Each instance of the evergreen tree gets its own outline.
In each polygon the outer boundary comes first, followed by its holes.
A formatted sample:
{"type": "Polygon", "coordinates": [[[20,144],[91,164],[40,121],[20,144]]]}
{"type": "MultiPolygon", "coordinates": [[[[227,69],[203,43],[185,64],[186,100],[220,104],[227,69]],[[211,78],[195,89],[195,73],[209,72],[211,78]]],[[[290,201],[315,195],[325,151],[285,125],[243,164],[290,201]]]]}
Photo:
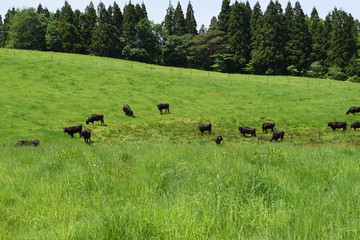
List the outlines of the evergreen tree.
{"type": "Polygon", "coordinates": [[[90,4],[85,8],[85,12],[82,14],[81,19],[81,26],[80,30],[82,39],[83,39],[84,45],[87,50],[85,51],[89,52],[89,50],[94,32],[97,24],[97,17],[95,8],[92,2],[90,2],[90,4]]]}
{"type": "Polygon", "coordinates": [[[203,34],[207,32],[208,31],[205,26],[206,25],[202,24],[199,30],[199,34],[203,34]]]}
{"type": "MultiPolygon", "coordinates": [[[[63,52],[73,53],[77,53],[81,52],[83,47],[81,41],[79,30],[76,26],[75,15],[69,3],[66,0],[64,5],[59,12],[58,23],[54,23],[52,26],[58,27],[58,29],[50,34],[61,34],[57,37],[51,35],[51,38],[56,39],[60,39],[61,43],[61,48],[56,50],[63,52]]],[[[50,39],[49,35],[46,39],[50,39]]]]}
{"type": "MultiPolygon", "coordinates": [[[[218,54],[215,59],[220,59],[221,55],[224,50],[224,46],[223,46],[226,42],[226,37],[224,32],[215,29],[202,34],[197,35],[192,39],[190,43],[188,61],[189,59],[190,66],[201,69],[206,70],[210,70],[214,63],[214,55],[218,54]]],[[[215,68],[218,70],[224,70],[217,66],[215,68]]],[[[218,63],[220,64],[220,60],[218,63]]]]}
{"type": "Polygon", "coordinates": [[[214,30],[218,28],[217,26],[218,22],[216,17],[214,16],[213,16],[210,23],[209,28],[209,30],[214,30]]]}
{"type": "Polygon", "coordinates": [[[174,33],[175,24],[174,19],[174,9],[170,0],[169,5],[168,9],[167,7],[167,12],[165,16],[165,18],[163,22],[164,31],[166,35],[173,35],[174,33]]]}
{"type": "Polygon", "coordinates": [[[229,43],[231,47],[231,51],[234,55],[233,60],[235,65],[233,71],[237,72],[241,72],[241,69],[244,68],[250,59],[250,48],[251,40],[250,29],[251,7],[250,10],[245,3],[240,3],[236,1],[231,8],[231,13],[229,23],[229,28],[228,33],[229,43]]]}
{"type": "Polygon", "coordinates": [[[194,35],[198,34],[197,33],[197,25],[196,20],[194,15],[194,11],[190,0],[187,7],[186,18],[185,17],[186,25],[186,33],[194,35]]]}
{"type": "Polygon", "coordinates": [[[3,22],[0,39],[0,47],[4,47],[6,46],[6,42],[8,38],[8,32],[10,28],[10,23],[12,18],[16,13],[16,12],[15,8],[11,8],[13,9],[9,9],[5,15],[3,22]]]}
{"type": "MultiPolygon", "coordinates": [[[[0,14],[0,40],[1,38],[3,26],[2,16],[0,14]]],[[[1,44],[0,46],[1,48],[1,44]]]]}
{"type": "Polygon", "coordinates": [[[125,40],[125,43],[131,45],[136,39],[136,33],[135,29],[137,22],[137,18],[136,14],[135,7],[130,1],[124,8],[123,21],[123,36],[125,40]]]}
{"type": "Polygon", "coordinates": [[[137,24],[140,20],[144,19],[148,19],[147,14],[146,8],[143,2],[142,5],[136,4],[135,9],[136,18],[136,22],[137,24]]]}
{"type": "MultiPolygon", "coordinates": [[[[254,40],[254,37],[258,22],[258,21],[263,15],[259,1],[258,3],[257,1],[253,8],[250,21],[250,26],[251,42],[255,41],[254,40]]],[[[251,44],[251,49],[253,48],[253,44],[251,44]]]]}
{"type": "Polygon", "coordinates": [[[117,29],[113,23],[112,19],[113,15],[113,8],[110,6],[107,11],[104,3],[100,2],[97,8],[97,17],[98,15],[97,23],[98,23],[93,34],[92,40],[90,48],[92,53],[95,55],[109,57],[114,57],[112,58],[120,57],[121,51],[120,41],[118,37],[120,34],[117,29]]]}
{"type": "Polygon", "coordinates": [[[298,74],[305,71],[309,67],[310,63],[311,43],[311,37],[309,31],[308,25],[306,21],[304,13],[299,2],[296,2],[293,10],[289,1],[289,3],[285,11],[285,15],[286,33],[287,33],[286,40],[286,45],[285,49],[286,57],[286,61],[287,65],[292,72],[290,74],[298,74]]]}
{"type": "MultiPolygon", "coordinates": [[[[117,29],[120,34],[122,33],[123,17],[123,15],[119,6],[116,2],[114,2],[113,7],[113,12],[112,23],[117,29]]],[[[120,38],[120,35],[119,36],[120,38]]]]}
{"type": "Polygon", "coordinates": [[[323,20],[320,19],[317,11],[314,7],[311,13],[310,24],[310,34],[312,38],[312,47],[311,60],[313,63],[318,61],[320,63],[319,64],[323,65],[324,61],[326,58],[326,51],[325,47],[326,43],[326,38],[324,34],[324,24],[323,20]]]}
{"type": "Polygon", "coordinates": [[[285,41],[284,43],[285,36],[284,17],[282,13],[282,9],[280,3],[276,1],[277,2],[270,1],[270,2],[265,12],[263,17],[259,19],[254,35],[253,50],[251,55],[252,59],[252,64],[255,73],[260,74],[284,74],[286,71],[285,58],[283,50],[285,46],[285,41]]]}
{"type": "Polygon", "coordinates": [[[229,28],[229,24],[230,18],[231,13],[230,0],[223,0],[222,4],[221,11],[218,17],[218,30],[222,31],[227,32],[229,28]]]}
{"type": "Polygon", "coordinates": [[[330,46],[327,52],[327,59],[329,66],[334,67],[338,67],[344,69],[348,64],[353,57],[357,56],[357,32],[354,18],[342,10],[334,9],[331,15],[331,25],[330,42],[330,46]]]}
{"type": "Polygon", "coordinates": [[[187,28],[184,16],[180,2],[178,2],[177,6],[174,13],[174,34],[180,36],[186,34],[187,28]]]}

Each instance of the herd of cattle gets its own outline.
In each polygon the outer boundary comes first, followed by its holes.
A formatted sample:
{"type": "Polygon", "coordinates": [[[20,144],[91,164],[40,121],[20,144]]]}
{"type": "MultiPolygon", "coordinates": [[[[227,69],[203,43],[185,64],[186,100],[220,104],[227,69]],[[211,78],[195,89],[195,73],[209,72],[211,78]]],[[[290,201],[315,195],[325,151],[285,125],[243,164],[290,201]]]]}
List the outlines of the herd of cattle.
{"type": "MultiPolygon", "coordinates": [[[[81,123],[80,125],[72,126],[63,128],[64,133],[68,133],[73,139],[74,133],[79,133],[80,137],[84,138],[85,143],[89,143],[91,136],[91,131],[89,128],[83,129],[83,125],[81,123]]],[[[267,122],[262,124],[263,133],[267,133],[270,128],[273,134],[269,140],[270,142],[274,141],[283,140],[285,133],[284,131],[275,131],[275,123],[267,122]]],[[[106,126],[103,114],[92,114],[85,120],[86,124],[92,123],[94,125],[94,121],[100,121],[100,125],[106,126]]],[[[256,129],[245,126],[239,126],[238,128],[240,132],[245,138],[247,133],[252,137],[256,137],[256,129]]],[[[343,128],[343,131],[346,131],[347,127],[347,122],[328,122],[328,126],[334,130],[343,128]]],[[[22,146],[36,146],[40,145],[40,140],[33,140],[27,141],[23,140],[17,142],[15,146],[21,147],[22,146]]],[[[202,133],[206,132],[211,133],[212,126],[211,123],[208,124],[201,125],[197,127],[200,131],[202,133]]],[[[169,103],[159,104],[156,106],[162,115],[164,109],[166,113],[170,113],[169,108],[169,103]]],[[[123,107],[124,114],[128,116],[135,117],[133,112],[128,104],[125,104],[123,107]]],[[[360,107],[350,107],[350,109],[346,112],[347,116],[350,113],[354,114],[360,112],[360,107]]],[[[350,125],[356,131],[357,128],[360,128],[360,122],[356,122],[350,125]]],[[[223,139],[221,135],[220,135],[215,138],[216,144],[220,144],[223,139]]]]}

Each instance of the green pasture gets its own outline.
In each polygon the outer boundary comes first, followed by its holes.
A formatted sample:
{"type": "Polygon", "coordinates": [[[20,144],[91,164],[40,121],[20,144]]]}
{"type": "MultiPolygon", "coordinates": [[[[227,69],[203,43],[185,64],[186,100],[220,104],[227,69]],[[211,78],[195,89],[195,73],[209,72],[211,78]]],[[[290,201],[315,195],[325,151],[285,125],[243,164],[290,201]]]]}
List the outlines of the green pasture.
{"type": "Polygon", "coordinates": [[[93,143],[132,141],[164,141],[169,142],[208,141],[217,135],[223,135],[224,141],[239,142],[266,142],[270,134],[262,134],[261,127],[262,122],[275,122],[277,130],[284,130],[286,134],[286,141],[303,144],[321,142],[355,142],[360,135],[349,130],[344,134],[339,131],[333,133],[326,123],[332,121],[346,121],[350,124],[360,120],[360,115],[345,115],[349,107],[360,105],[359,100],[360,84],[320,79],[275,76],[234,75],[150,65],[120,60],[78,55],[0,49],[0,72],[1,92],[0,105],[3,120],[0,128],[2,136],[0,143],[13,146],[20,139],[39,139],[43,144],[73,141],[61,131],[63,127],[84,124],[89,115],[95,113],[104,114],[107,127],[101,127],[97,124],[88,127],[93,131],[93,143]],[[259,138],[244,138],[239,134],[238,126],[256,127],[259,138]],[[212,123],[214,132],[210,135],[201,134],[197,126],[205,123],[212,123]],[[160,115],[156,105],[165,102],[170,104],[170,114],[160,115]],[[135,114],[136,118],[126,117],[121,108],[125,103],[129,103],[135,114]]]}
{"type": "Polygon", "coordinates": [[[329,80],[278,76],[236,75],[166,67],[98,57],[57,53],[0,49],[0,102],[1,116],[0,133],[0,239],[225,239],[360,239],[360,182],[359,145],[360,133],[352,130],[333,132],[326,124],[330,121],[347,121],[349,125],[360,120],[360,115],[345,115],[350,106],[359,106],[359,84],[329,80]],[[81,124],[92,130],[92,142],[86,145],[77,133],[72,139],[61,128],[81,124]],[[271,133],[261,133],[262,122],[275,122],[277,130],[285,130],[284,142],[268,142],[271,133]],[[104,114],[106,126],[84,124],[87,117],[92,113],[104,114]],[[258,137],[254,138],[240,136],[237,126],[256,127],[258,137]],[[40,147],[15,147],[16,141],[40,139],[40,147]],[[214,132],[201,134],[197,125],[212,122],[214,132]],[[160,114],[155,104],[170,103],[170,114],[160,114]],[[127,117],[121,109],[126,102],[130,105],[136,117],[127,117]],[[219,134],[225,139],[221,145],[216,145],[213,140],[219,134]]]}

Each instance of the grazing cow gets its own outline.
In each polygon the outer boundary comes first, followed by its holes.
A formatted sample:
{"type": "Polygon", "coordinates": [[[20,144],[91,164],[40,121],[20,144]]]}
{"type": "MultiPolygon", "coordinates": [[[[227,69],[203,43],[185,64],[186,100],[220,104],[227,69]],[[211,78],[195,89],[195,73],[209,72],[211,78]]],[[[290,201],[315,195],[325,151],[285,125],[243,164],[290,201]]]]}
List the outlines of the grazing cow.
{"type": "Polygon", "coordinates": [[[198,126],[199,130],[203,133],[206,131],[208,131],[210,134],[211,132],[212,125],[210,124],[206,124],[198,126]]]}
{"type": "Polygon", "coordinates": [[[360,107],[350,107],[348,111],[345,113],[348,115],[350,113],[354,114],[358,112],[360,112],[360,107]]]}
{"type": "Polygon", "coordinates": [[[123,110],[127,116],[133,116],[134,118],[133,112],[128,104],[126,104],[123,106],[123,110]]]}
{"type": "Polygon", "coordinates": [[[271,131],[274,132],[275,123],[264,123],[263,122],[262,127],[263,132],[266,132],[266,134],[268,129],[269,129],[273,130],[271,131]]]}
{"type": "Polygon", "coordinates": [[[251,134],[251,136],[256,137],[256,130],[254,128],[250,128],[245,126],[240,126],[242,127],[238,127],[239,131],[244,135],[242,136],[246,137],[245,133],[246,134],[251,134]]]}
{"type": "Polygon", "coordinates": [[[165,103],[166,104],[159,104],[157,105],[158,109],[162,115],[162,110],[165,109],[165,113],[168,112],[169,114],[169,104],[165,103]]]}
{"type": "Polygon", "coordinates": [[[275,131],[272,136],[269,140],[271,143],[273,140],[278,141],[279,137],[282,141],[283,140],[285,132],[283,131],[275,131]]]}
{"type": "Polygon", "coordinates": [[[65,133],[68,133],[73,139],[73,135],[78,132],[80,135],[82,131],[82,127],[84,126],[80,125],[76,125],[78,126],[72,126],[64,128],[63,129],[65,133]]]}
{"type": "Polygon", "coordinates": [[[216,144],[220,144],[221,142],[222,140],[223,142],[223,139],[221,135],[220,135],[216,137],[215,140],[216,144]]]}
{"type": "Polygon", "coordinates": [[[89,143],[90,137],[91,137],[91,133],[90,129],[86,129],[84,130],[80,133],[80,137],[83,137],[85,142],[85,143],[89,143]]]}
{"type": "Polygon", "coordinates": [[[351,123],[351,128],[355,128],[354,129],[355,132],[357,128],[360,128],[360,122],[356,122],[352,124],[351,123]]]}
{"type": "Polygon", "coordinates": [[[86,121],[86,124],[89,124],[91,122],[94,126],[94,121],[101,121],[101,125],[105,125],[104,120],[104,115],[102,114],[94,114],[90,115],[86,121]]]}
{"type": "Polygon", "coordinates": [[[15,146],[19,147],[26,146],[35,146],[35,147],[39,145],[40,145],[40,141],[38,140],[32,140],[28,141],[24,140],[22,141],[18,141],[15,146]]]}
{"type": "Polygon", "coordinates": [[[345,122],[329,122],[328,125],[330,127],[335,131],[337,128],[342,128],[344,132],[345,130],[346,132],[347,127],[347,123],[345,122]]]}

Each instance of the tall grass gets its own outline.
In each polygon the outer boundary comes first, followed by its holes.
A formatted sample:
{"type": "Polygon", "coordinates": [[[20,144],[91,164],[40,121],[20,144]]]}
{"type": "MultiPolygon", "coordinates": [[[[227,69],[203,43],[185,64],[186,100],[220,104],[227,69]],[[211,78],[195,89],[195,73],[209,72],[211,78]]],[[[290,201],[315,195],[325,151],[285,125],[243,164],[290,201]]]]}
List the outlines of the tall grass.
{"type": "Polygon", "coordinates": [[[1,152],[1,194],[0,235],[2,239],[359,239],[359,203],[359,181],[358,147],[344,146],[299,147],[289,144],[242,145],[229,143],[219,147],[212,144],[179,144],[161,143],[121,144],[94,146],[54,144],[37,148],[4,148],[1,152]]]}
{"type": "Polygon", "coordinates": [[[360,210],[358,201],[360,192],[358,153],[359,149],[359,136],[356,131],[334,132],[326,127],[328,121],[359,122],[358,115],[344,115],[348,107],[357,105],[359,86],[352,83],[313,79],[273,76],[232,75],[184,69],[177,69],[88,56],[0,49],[0,106],[2,110],[0,161],[0,239],[359,239],[360,210]],[[63,127],[85,123],[87,116],[93,113],[104,113],[107,126],[87,125],[92,131],[92,144],[85,144],[77,133],[73,139],[62,131],[63,127]],[[286,130],[285,141],[281,143],[268,143],[269,134],[260,132],[260,124],[266,121],[275,121],[279,130],[286,130]],[[242,125],[257,128],[259,138],[243,138],[236,128],[242,125]],[[16,140],[40,139],[40,147],[15,148],[16,140]],[[209,122],[213,123],[213,134],[201,134],[196,125],[209,122]],[[155,105],[162,102],[170,102],[170,114],[160,115],[155,105]],[[124,103],[130,104],[135,114],[135,118],[126,117],[121,108],[124,103]],[[212,139],[221,133],[225,141],[218,147],[212,139]]]}

